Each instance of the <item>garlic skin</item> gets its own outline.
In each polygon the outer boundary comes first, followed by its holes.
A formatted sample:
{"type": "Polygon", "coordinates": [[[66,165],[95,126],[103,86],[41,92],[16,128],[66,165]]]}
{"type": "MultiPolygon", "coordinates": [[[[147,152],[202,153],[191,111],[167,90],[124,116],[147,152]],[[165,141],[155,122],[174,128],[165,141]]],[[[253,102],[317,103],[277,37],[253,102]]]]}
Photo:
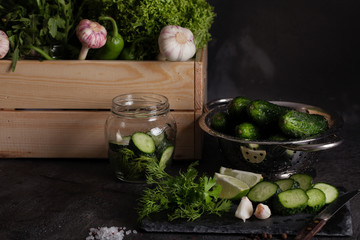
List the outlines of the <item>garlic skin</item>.
{"type": "Polygon", "coordinates": [[[4,31],[0,30],[0,59],[2,59],[6,56],[8,52],[10,47],[9,40],[7,35],[4,31]]]}
{"type": "Polygon", "coordinates": [[[261,203],[259,203],[256,208],[254,214],[256,218],[261,219],[266,219],[270,217],[271,216],[271,212],[270,208],[266,205],[261,203]]]}
{"type": "Polygon", "coordinates": [[[105,28],[103,26],[96,22],[91,21],[87,19],[82,19],[84,20],[81,20],[76,29],[76,34],[79,40],[82,44],[82,48],[80,53],[79,56],[79,60],[85,60],[89,49],[92,48],[100,48],[105,45],[107,38],[107,32],[105,28]]]}
{"type": "Polygon", "coordinates": [[[178,26],[173,25],[169,25],[164,27],[161,31],[158,39],[158,43],[160,52],[167,60],[172,61],[186,61],[193,57],[196,51],[196,47],[194,42],[194,38],[193,34],[189,29],[178,26]]]}
{"type": "Polygon", "coordinates": [[[247,196],[243,196],[239,204],[235,213],[235,217],[242,219],[244,222],[248,219],[253,215],[253,207],[252,203],[248,198],[247,196]]]}

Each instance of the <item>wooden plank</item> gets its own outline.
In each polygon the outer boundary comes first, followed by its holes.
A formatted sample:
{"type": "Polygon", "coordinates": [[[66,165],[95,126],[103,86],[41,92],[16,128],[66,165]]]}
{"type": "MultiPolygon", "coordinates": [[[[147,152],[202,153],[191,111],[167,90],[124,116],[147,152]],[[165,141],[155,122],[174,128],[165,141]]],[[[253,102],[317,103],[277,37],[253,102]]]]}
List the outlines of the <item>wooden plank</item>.
{"type": "Polygon", "coordinates": [[[194,110],[194,61],[180,62],[154,61],[84,61],[72,60],[42,61],[26,60],[18,61],[15,72],[9,71],[11,60],[1,60],[0,65],[0,109],[14,109],[19,108],[44,109],[110,109],[112,98],[120,94],[135,92],[150,92],[162,94],[168,97],[172,109],[179,110],[194,110]]]}
{"type": "Polygon", "coordinates": [[[207,47],[204,50],[197,54],[195,62],[195,84],[194,95],[195,95],[194,106],[194,151],[195,149],[194,156],[195,159],[201,159],[202,155],[203,139],[203,135],[202,131],[199,126],[198,121],[199,117],[200,117],[204,110],[204,106],[207,102],[207,47]]]}
{"type": "Polygon", "coordinates": [[[194,93],[195,97],[194,104],[194,109],[202,111],[205,103],[207,102],[207,48],[205,48],[196,55],[194,71],[195,83],[194,93]]]}
{"type": "MultiPolygon", "coordinates": [[[[104,123],[109,114],[109,111],[6,111],[4,110],[0,112],[0,158],[106,158],[106,145],[104,137],[104,123]]],[[[194,159],[194,113],[190,111],[187,112],[174,112],[172,113],[177,123],[177,129],[178,133],[177,138],[175,159],[194,159]]]]}

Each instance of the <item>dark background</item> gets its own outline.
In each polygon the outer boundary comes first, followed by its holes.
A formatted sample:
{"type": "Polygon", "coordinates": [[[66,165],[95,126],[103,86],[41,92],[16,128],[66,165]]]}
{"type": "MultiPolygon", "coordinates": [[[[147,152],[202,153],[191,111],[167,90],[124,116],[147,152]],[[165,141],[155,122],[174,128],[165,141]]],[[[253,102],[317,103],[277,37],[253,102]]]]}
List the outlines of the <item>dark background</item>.
{"type": "Polygon", "coordinates": [[[360,33],[360,1],[356,0],[341,1],[337,0],[296,1],[276,0],[250,0],[244,1],[230,0],[209,0],[217,15],[211,29],[212,39],[208,46],[209,51],[208,64],[208,100],[231,97],[241,95],[257,99],[293,101],[329,108],[341,113],[346,123],[353,125],[358,123],[360,118],[360,110],[359,83],[360,75],[358,69],[360,62],[359,57],[360,33]]]}

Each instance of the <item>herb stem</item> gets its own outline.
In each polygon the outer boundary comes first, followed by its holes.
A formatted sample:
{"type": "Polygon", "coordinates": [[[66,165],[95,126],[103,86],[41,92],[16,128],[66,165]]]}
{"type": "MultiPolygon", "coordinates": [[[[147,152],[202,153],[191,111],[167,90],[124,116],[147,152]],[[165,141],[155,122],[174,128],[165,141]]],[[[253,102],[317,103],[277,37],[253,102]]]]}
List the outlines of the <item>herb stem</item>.
{"type": "Polygon", "coordinates": [[[28,47],[28,48],[33,50],[40,54],[41,55],[47,60],[55,60],[52,58],[45,52],[39,48],[32,45],[31,45],[29,46],[28,47]]]}

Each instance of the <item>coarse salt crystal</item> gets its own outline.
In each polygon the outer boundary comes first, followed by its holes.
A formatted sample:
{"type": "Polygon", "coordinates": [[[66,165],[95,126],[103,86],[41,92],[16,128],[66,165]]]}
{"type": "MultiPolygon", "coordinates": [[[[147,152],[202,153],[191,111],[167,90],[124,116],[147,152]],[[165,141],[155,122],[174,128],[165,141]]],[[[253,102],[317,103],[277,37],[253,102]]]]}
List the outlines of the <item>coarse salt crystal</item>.
{"type": "Polygon", "coordinates": [[[125,232],[126,227],[114,227],[114,226],[109,228],[107,227],[90,228],[89,231],[89,236],[85,239],[88,240],[121,240],[124,238],[125,234],[128,235],[132,233],[137,235],[137,231],[135,230],[129,230],[125,232]]]}

